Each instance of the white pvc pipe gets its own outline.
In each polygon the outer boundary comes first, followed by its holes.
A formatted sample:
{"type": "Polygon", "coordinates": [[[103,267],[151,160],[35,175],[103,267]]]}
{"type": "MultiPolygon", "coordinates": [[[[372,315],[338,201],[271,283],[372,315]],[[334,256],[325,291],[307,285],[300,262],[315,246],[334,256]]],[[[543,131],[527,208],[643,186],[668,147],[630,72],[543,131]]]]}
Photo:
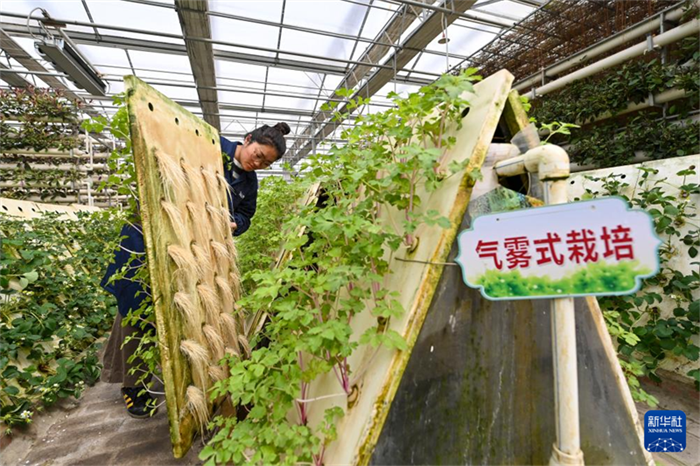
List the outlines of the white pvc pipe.
{"type": "MultiPolygon", "coordinates": [[[[556,427],[556,436],[557,442],[554,446],[549,462],[550,466],[561,465],[584,465],[583,453],[580,447],[580,426],[575,319],[573,298],[552,299],[551,310],[552,343],[553,353],[554,371],[556,427]]],[[[566,180],[544,181],[545,205],[561,204],[568,202],[566,180]]]]}
{"type": "MultiPolygon", "coordinates": [[[[90,168],[81,165],[71,164],[50,165],[38,162],[29,162],[30,169],[35,170],[54,170],[56,169],[66,171],[88,172],[97,169],[109,169],[108,165],[104,163],[99,163],[95,164],[90,168]]],[[[13,170],[22,170],[18,168],[16,163],[0,163],[0,169],[13,170]]]]}
{"type": "Polygon", "coordinates": [[[532,99],[560,89],[574,81],[588,77],[615,66],[647,52],[649,47],[658,48],[674,43],[686,37],[700,32],[700,21],[696,18],[691,21],[650,39],[650,42],[645,41],[601,60],[565,76],[546,84],[539,88],[533,88],[527,96],[532,99]]]}
{"type": "Polygon", "coordinates": [[[660,29],[662,20],[676,21],[681,18],[684,12],[684,7],[680,6],[649,19],[640,24],[604,40],[568,58],[526,78],[515,85],[514,88],[520,92],[529,88],[534,85],[541,83],[543,77],[550,78],[558,75],[589,60],[605,53],[623,44],[652,32],[660,29]]]}
{"type": "MultiPolygon", "coordinates": [[[[555,401],[556,436],[557,442],[553,447],[549,465],[575,465],[580,466],[584,464],[583,455],[580,446],[580,430],[578,384],[574,303],[573,298],[552,299],[551,311],[555,401]]],[[[545,204],[550,205],[567,203],[567,179],[569,175],[569,155],[561,148],[552,144],[534,147],[522,155],[499,162],[493,168],[499,176],[510,176],[530,172],[537,173],[544,186],[545,204]]]]}

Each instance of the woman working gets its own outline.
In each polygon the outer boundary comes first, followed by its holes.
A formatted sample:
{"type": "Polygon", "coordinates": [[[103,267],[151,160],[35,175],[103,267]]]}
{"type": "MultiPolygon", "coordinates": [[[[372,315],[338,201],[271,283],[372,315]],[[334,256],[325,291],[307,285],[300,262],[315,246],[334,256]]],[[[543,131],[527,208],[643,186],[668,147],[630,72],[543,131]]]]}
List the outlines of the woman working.
{"type": "MultiPolygon", "coordinates": [[[[115,253],[114,262],[109,266],[101,283],[102,287],[117,298],[118,312],[104,354],[102,380],[108,383],[121,383],[123,396],[129,416],[143,418],[152,415],[152,398],[147,392],[139,395],[143,388],[136,385],[141,375],[130,370],[139,366],[141,361],[128,361],[139,345],[139,336],[155,330],[150,325],[144,329],[121,322],[130,312],[138,310],[147,295],[140,282],[133,280],[139,267],[144,265],[145,244],[140,226],[127,223],[121,231],[122,242],[115,253]],[[129,267],[124,277],[110,283],[110,278],[128,263],[129,267]],[[131,334],[137,337],[124,342],[131,334]]],[[[263,125],[245,136],[243,144],[220,137],[221,148],[226,157],[224,164],[224,173],[229,186],[228,206],[231,213],[231,227],[235,237],[246,232],[256,211],[258,184],[255,170],[264,169],[282,157],[286,150],[284,136],[291,131],[286,123],[280,122],[273,126],[263,125]]]]}

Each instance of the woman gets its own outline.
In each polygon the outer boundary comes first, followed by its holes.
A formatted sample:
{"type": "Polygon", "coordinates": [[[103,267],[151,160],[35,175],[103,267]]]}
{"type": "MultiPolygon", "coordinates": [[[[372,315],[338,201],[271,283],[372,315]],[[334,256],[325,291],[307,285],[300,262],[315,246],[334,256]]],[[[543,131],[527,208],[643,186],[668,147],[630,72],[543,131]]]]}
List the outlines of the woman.
{"type": "MultiPolygon", "coordinates": [[[[139,366],[141,361],[128,361],[139,345],[139,336],[154,331],[151,325],[141,328],[121,323],[130,311],[138,310],[147,295],[140,282],[133,280],[139,268],[144,265],[145,247],[140,225],[127,223],[121,231],[122,241],[115,254],[115,261],[110,264],[100,285],[117,298],[118,312],[105,350],[102,380],[109,383],[121,383],[123,396],[128,414],[138,419],[151,416],[153,400],[149,393],[139,394],[143,389],[136,384],[141,374],[130,374],[130,369],[139,366]],[[110,277],[129,263],[126,274],[122,279],[109,283],[110,277]],[[131,335],[137,336],[124,343],[125,339],[131,335]]],[[[286,123],[281,122],[273,126],[263,125],[245,136],[243,143],[229,141],[225,137],[220,138],[222,151],[225,155],[224,172],[230,187],[228,199],[229,212],[234,212],[231,216],[231,227],[235,237],[246,232],[256,211],[258,184],[255,170],[264,169],[282,157],[286,150],[284,136],[291,131],[286,123]]]]}

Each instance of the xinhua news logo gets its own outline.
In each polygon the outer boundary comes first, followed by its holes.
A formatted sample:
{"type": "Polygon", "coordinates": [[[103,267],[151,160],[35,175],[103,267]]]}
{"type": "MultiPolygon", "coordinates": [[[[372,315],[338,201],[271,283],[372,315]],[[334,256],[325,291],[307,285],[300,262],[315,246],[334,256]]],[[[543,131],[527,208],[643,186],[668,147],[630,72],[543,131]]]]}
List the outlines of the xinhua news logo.
{"type": "Polygon", "coordinates": [[[644,431],[645,433],[644,442],[646,450],[650,452],[655,452],[678,453],[684,451],[686,447],[686,416],[684,412],[680,410],[650,410],[645,414],[644,421],[644,431]]]}

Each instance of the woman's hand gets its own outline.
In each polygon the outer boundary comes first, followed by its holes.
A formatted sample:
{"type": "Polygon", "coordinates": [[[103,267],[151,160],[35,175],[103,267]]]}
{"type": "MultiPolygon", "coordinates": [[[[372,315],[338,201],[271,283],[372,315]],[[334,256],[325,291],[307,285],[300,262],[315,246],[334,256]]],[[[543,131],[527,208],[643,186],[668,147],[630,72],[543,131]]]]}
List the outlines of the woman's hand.
{"type": "Polygon", "coordinates": [[[232,233],[237,229],[237,224],[235,222],[231,222],[230,225],[232,233]]]}

